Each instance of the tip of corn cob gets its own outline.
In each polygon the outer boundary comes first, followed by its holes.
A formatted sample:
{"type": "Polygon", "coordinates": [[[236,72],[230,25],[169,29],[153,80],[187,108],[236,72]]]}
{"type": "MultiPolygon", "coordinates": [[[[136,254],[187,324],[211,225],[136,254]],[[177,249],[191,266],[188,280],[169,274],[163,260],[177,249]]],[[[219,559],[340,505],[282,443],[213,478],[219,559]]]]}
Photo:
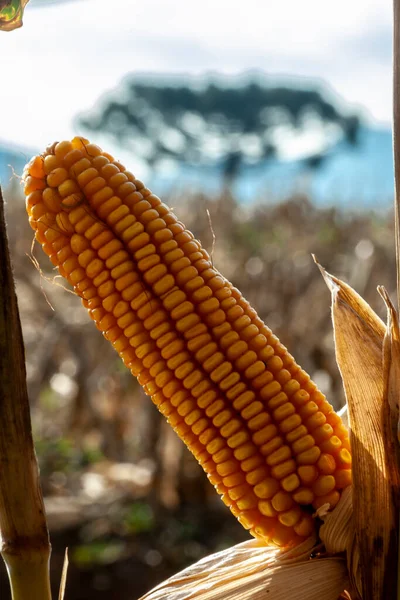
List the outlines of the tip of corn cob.
{"type": "Polygon", "coordinates": [[[44,154],[33,158],[24,170],[26,202],[30,223],[45,252],[81,298],[91,317],[154,402],[203,467],[224,502],[245,528],[264,542],[285,546],[298,544],[315,532],[314,510],[327,503],[333,508],[339,500],[341,492],[351,481],[351,456],[347,430],[324,396],[241,295],[213,266],[207,253],[165,204],[110,155],[81,137],[51,145],[44,154]]]}

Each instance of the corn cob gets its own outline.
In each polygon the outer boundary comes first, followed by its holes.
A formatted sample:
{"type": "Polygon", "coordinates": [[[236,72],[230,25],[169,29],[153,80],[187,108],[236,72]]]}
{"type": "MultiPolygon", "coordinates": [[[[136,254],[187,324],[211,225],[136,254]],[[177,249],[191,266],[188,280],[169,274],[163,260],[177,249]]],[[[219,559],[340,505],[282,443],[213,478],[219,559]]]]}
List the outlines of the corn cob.
{"type": "Polygon", "coordinates": [[[328,502],[332,508],[339,501],[340,493],[351,481],[351,460],[347,430],[324,396],[241,295],[213,266],[207,253],[169,209],[123,166],[95,145],[82,138],[51,145],[43,155],[34,157],[26,167],[24,175],[29,220],[37,239],[52,262],[73,287],[99,329],[112,344],[126,365],[200,463],[223,500],[244,527],[256,538],[282,546],[298,544],[315,531],[313,510],[328,502]]]}

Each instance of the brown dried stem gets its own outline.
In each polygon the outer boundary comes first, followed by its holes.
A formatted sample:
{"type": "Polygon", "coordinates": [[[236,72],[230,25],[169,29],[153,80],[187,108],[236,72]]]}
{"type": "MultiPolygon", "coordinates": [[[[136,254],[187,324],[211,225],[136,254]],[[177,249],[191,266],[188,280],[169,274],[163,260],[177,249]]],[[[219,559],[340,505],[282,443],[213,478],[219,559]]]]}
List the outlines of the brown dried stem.
{"type": "Polygon", "coordinates": [[[39,479],[38,468],[32,438],[29,405],[26,384],[26,378],[24,348],[16,296],[7,241],[2,194],[0,188],[0,551],[6,564],[9,577],[13,600],[46,600],[51,598],[49,579],[49,568],[50,546],[39,479]]]}

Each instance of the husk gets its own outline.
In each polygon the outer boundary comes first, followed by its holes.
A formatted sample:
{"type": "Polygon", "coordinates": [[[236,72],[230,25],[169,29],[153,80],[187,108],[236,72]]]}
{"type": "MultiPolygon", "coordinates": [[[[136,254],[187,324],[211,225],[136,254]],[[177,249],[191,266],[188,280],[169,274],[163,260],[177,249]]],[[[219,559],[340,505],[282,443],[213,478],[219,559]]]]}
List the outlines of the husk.
{"type": "Polygon", "coordinates": [[[11,31],[17,29],[23,25],[23,15],[25,7],[30,0],[14,0],[14,6],[17,10],[15,15],[10,19],[10,4],[11,0],[0,0],[0,30],[5,31],[11,31]]]}
{"type": "Polygon", "coordinates": [[[292,551],[283,552],[277,548],[261,546],[256,540],[251,540],[205,558],[167,580],[143,596],[140,600],[187,600],[191,599],[202,600],[261,600],[267,598],[275,600],[288,600],[292,598],[298,600],[335,600],[349,585],[345,560],[341,558],[322,558],[310,559],[310,543],[306,543],[292,551]]]}
{"type": "Polygon", "coordinates": [[[386,423],[389,413],[387,398],[387,378],[389,359],[385,360],[385,373],[383,364],[386,327],[370,307],[351,287],[329,274],[320,267],[332,295],[332,311],[337,362],[342,376],[348,405],[351,444],[353,460],[353,492],[352,496],[354,539],[349,526],[347,549],[350,579],[363,600],[396,600],[397,576],[397,551],[398,513],[394,497],[398,492],[397,483],[393,481],[393,458],[391,445],[384,439],[389,430],[386,423]]]}

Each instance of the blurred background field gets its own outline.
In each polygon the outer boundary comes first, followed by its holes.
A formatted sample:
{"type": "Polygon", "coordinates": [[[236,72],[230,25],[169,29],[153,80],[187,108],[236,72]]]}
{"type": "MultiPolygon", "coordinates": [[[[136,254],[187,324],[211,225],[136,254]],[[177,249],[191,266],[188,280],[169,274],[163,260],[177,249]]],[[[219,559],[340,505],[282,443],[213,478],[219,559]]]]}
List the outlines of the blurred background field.
{"type": "MultiPolygon", "coordinates": [[[[343,391],[335,361],[329,309],[330,296],[310,253],[331,272],[348,282],[385,318],[376,286],[381,283],[394,294],[393,174],[390,123],[390,16],[377,0],[369,4],[338,2],[337,19],[326,20],[315,1],[304,2],[301,11],[285,0],[274,8],[248,0],[246,11],[229,3],[193,2],[190,12],[183,2],[148,2],[144,8],[122,0],[116,13],[105,0],[30,1],[23,29],[0,37],[0,54],[8,57],[0,76],[7,91],[0,98],[3,119],[0,131],[0,180],[7,204],[7,221],[26,349],[27,372],[34,433],[53,548],[53,584],[58,585],[65,546],[69,546],[70,564],[67,591],[68,599],[112,598],[133,600],[163,579],[208,553],[223,549],[248,537],[213,491],[203,473],[88,318],[78,299],[66,290],[37,245],[32,247],[32,234],[26,218],[19,178],[26,160],[50,143],[80,133],[112,152],[170,206],[212,255],[215,266],[240,289],[274,332],[319,385],[337,409],[343,404],[343,391]],[[347,29],[343,30],[342,12],[346,14],[347,29]],[[40,271],[32,262],[32,255],[39,261],[40,271]]],[[[0,597],[8,597],[5,569],[0,563],[0,597]]]]}

